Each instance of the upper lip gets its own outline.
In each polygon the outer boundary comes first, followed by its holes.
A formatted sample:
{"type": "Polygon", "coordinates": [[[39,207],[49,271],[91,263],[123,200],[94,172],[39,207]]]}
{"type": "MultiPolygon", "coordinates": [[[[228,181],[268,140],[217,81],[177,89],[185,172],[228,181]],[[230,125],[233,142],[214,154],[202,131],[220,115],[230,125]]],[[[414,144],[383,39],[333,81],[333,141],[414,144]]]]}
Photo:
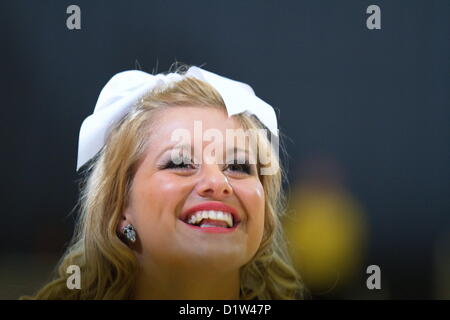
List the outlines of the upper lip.
{"type": "Polygon", "coordinates": [[[237,210],[234,208],[230,206],[220,202],[205,202],[198,205],[192,207],[184,211],[179,217],[180,220],[186,221],[188,217],[196,212],[201,211],[209,210],[220,211],[230,213],[233,217],[234,224],[240,221],[240,216],[237,210]]]}

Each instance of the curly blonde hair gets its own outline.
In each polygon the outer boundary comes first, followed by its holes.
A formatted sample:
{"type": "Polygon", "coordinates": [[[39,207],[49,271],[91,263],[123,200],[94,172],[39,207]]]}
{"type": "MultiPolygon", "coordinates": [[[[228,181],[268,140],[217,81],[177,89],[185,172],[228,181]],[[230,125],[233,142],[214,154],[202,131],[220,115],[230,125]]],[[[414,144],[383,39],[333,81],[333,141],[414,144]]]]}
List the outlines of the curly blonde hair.
{"type": "MultiPolygon", "coordinates": [[[[194,78],[185,78],[182,80],[156,89],[146,95],[131,109],[129,113],[111,129],[104,147],[84,168],[79,203],[80,211],[73,238],[57,267],[55,279],[43,287],[33,297],[25,296],[20,299],[132,299],[138,267],[137,261],[132,251],[122,240],[116,231],[122,214],[127,205],[130,189],[137,166],[144,153],[149,130],[156,111],[167,107],[192,105],[227,109],[220,95],[210,84],[194,78]],[[66,271],[69,265],[78,265],[81,270],[82,290],[68,290],[66,283],[68,275],[66,271]]],[[[276,174],[259,176],[265,191],[265,217],[263,238],[255,255],[240,271],[240,298],[245,299],[303,299],[304,288],[302,281],[292,265],[287,249],[280,220],[285,211],[285,199],[282,193],[282,179],[284,174],[278,159],[272,151],[271,143],[266,135],[259,133],[258,146],[272,155],[271,160],[279,169],[276,174]]],[[[235,116],[244,129],[260,129],[265,127],[256,118],[246,112],[235,116]]],[[[187,70],[187,66],[183,65],[174,71],[181,74],[187,70]]]]}

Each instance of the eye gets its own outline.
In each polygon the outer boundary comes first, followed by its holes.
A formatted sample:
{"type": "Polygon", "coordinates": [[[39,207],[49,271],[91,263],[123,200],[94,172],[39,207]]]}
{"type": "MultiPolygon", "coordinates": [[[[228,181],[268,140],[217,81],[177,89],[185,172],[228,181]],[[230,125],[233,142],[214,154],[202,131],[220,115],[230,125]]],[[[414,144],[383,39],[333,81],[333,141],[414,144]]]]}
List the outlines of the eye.
{"type": "Polygon", "coordinates": [[[167,169],[186,170],[195,169],[196,167],[189,158],[183,158],[182,160],[180,159],[170,159],[160,166],[159,165],[159,169],[163,170],[167,169]]]}
{"type": "Polygon", "coordinates": [[[243,174],[249,174],[249,175],[253,173],[253,168],[247,160],[246,159],[244,163],[242,163],[243,161],[234,160],[234,162],[227,164],[225,169],[236,173],[243,174]]]}

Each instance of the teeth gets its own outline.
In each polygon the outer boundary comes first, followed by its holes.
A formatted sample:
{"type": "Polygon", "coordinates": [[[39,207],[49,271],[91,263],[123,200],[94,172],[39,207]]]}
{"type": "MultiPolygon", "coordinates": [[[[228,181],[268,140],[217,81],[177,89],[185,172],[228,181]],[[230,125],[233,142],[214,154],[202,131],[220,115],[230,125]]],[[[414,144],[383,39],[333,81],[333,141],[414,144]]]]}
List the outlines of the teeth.
{"type": "Polygon", "coordinates": [[[209,224],[202,224],[201,226],[202,228],[215,227],[215,225],[209,224]]]}
{"type": "Polygon", "coordinates": [[[194,225],[199,224],[203,219],[207,219],[223,221],[227,223],[228,227],[232,227],[233,225],[233,218],[231,214],[226,212],[217,211],[211,210],[206,210],[204,211],[200,211],[195,213],[190,216],[187,222],[194,225]]]}
{"type": "Polygon", "coordinates": [[[195,217],[193,216],[191,216],[188,221],[189,224],[194,224],[195,222],[195,217]]]}

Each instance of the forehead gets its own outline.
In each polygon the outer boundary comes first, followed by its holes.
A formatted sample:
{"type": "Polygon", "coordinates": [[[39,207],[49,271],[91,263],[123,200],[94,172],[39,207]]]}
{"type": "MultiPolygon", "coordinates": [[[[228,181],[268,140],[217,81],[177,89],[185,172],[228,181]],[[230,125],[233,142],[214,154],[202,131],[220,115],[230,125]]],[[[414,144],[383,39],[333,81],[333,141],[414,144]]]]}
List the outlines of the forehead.
{"type": "MultiPolygon", "coordinates": [[[[193,151],[195,153],[200,152],[204,157],[206,150],[211,151],[211,155],[219,156],[222,154],[215,152],[218,150],[223,150],[223,156],[233,156],[238,154],[247,153],[249,157],[255,161],[256,153],[255,149],[256,145],[249,140],[248,136],[244,136],[238,135],[238,137],[228,136],[228,133],[233,133],[237,131],[244,132],[246,131],[235,117],[228,117],[226,110],[216,107],[192,106],[177,106],[158,110],[154,115],[147,137],[147,147],[142,161],[147,162],[155,162],[169,154],[172,149],[179,147],[193,151]],[[209,130],[215,130],[221,138],[217,139],[213,138],[213,142],[220,141],[216,144],[211,142],[211,140],[206,138],[209,130]],[[180,130],[187,132],[187,135],[183,135],[187,140],[182,139],[175,133],[180,130]],[[233,150],[238,150],[235,154],[233,150]],[[201,124],[199,131],[199,123],[201,124]]],[[[205,156],[209,156],[208,152],[205,156]]]]}
{"type": "Polygon", "coordinates": [[[168,140],[174,131],[181,128],[193,132],[195,127],[197,131],[200,126],[203,131],[213,129],[215,129],[225,133],[227,129],[240,129],[242,127],[237,119],[228,116],[225,110],[217,107],[199,106],[179,106],[166,108],[157,113],[153,123],[150,138],[152,140],[168,140]]]}

